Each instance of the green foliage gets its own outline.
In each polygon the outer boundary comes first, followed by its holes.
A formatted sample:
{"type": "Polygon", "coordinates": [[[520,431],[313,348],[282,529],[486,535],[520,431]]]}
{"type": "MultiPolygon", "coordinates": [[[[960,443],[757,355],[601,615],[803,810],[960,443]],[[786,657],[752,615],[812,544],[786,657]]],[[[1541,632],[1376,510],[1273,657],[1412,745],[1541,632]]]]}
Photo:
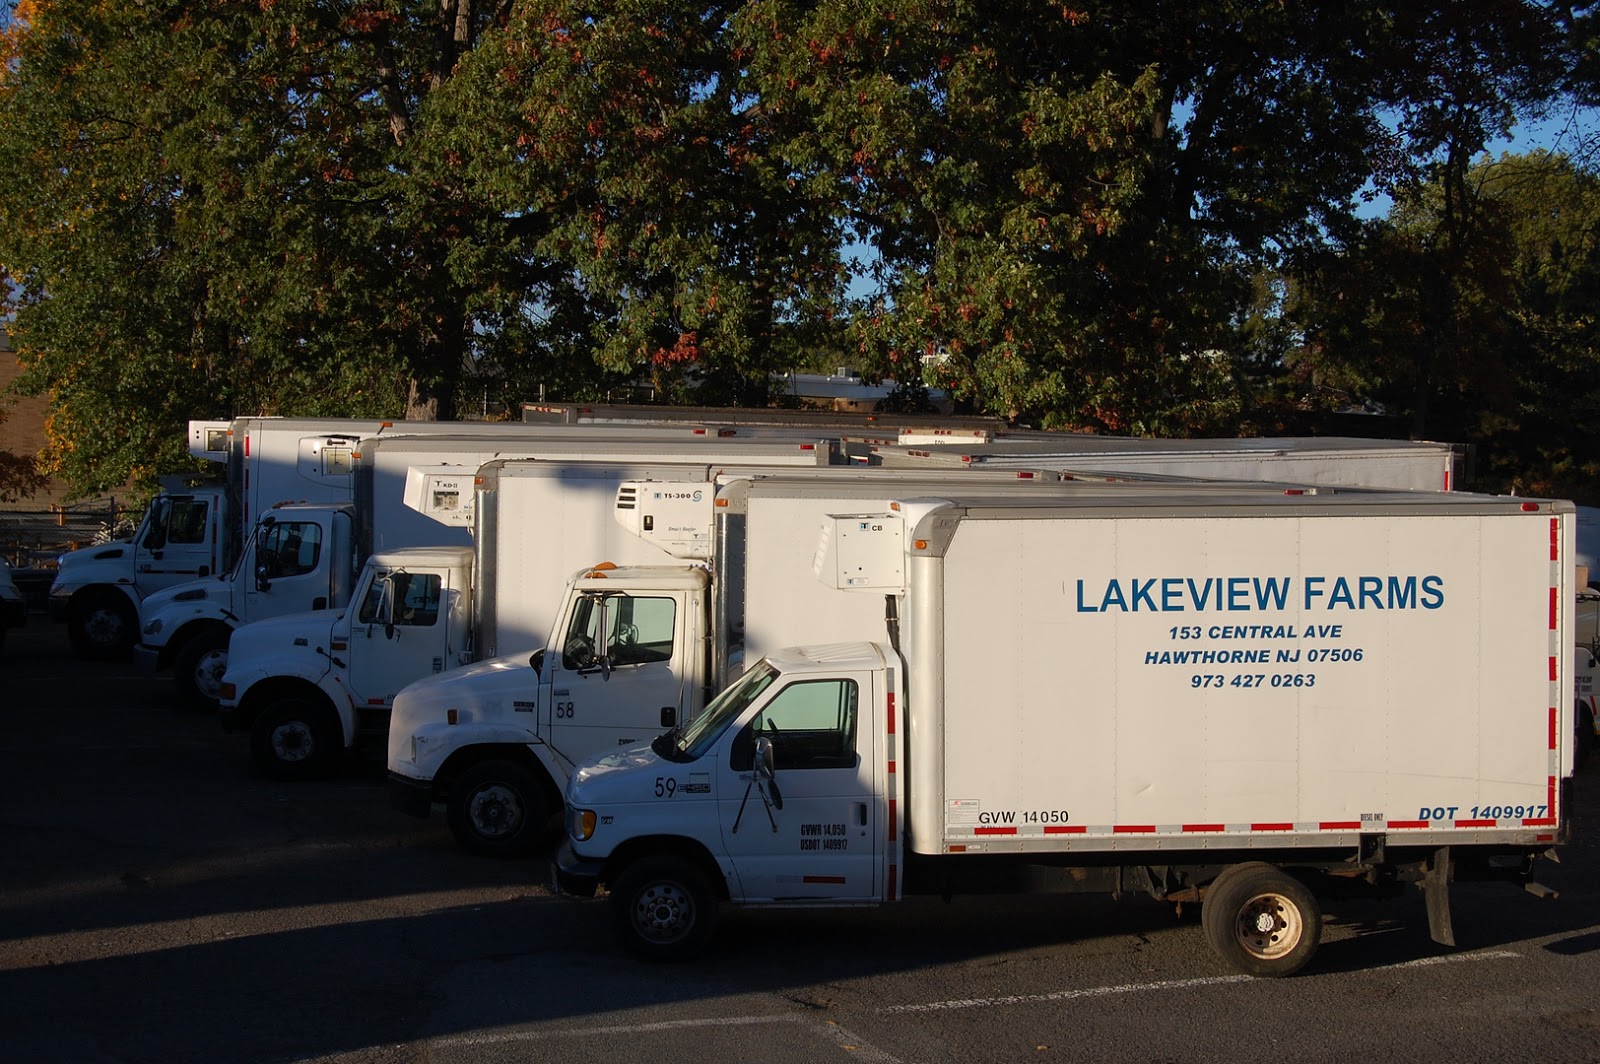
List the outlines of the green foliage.
{"type": "Polygon", "coordinates": [[[1375,128],[1370,109],[1371,74],[1356,61],[1374,22],[1360,11],[1325,15],[1317,5],[1212,4],[1150,16],[1118,5],[990,5],[912,0],[798,2],[761,0],[744,6],[736,25],[760,94],[774,107],[803,115],[797,135],[777,146],[792,171],[830,189],[858,239],[874,247],[878,288],[850,317],[849,344],[869,371],[895,376],[920,358],[943,359],[931,377],[976,407],[1047,424],[1150,433],[1227,432],[1243,406],[1227,359],[1255,260],[1347,220],[1375,128]]]}
{"type": "Polygon", "coordinates": [[[1476,442],[1481,486],[1491,490],[1600,499],[1600,442],[1590,429],[1600,415],[1600,227],[1600,178],[1562,156],[1538,153],[1480,161],[1463,174],[1471,210],[1456,208],[1441,181],[1422,185],[1402,198],[1388,219],[1373,223],[1360,243],[1304,272],[1307,297],[1294,311],[1307,326],[1307,344],[1289,360],[1315,375],[1323,385],[1369,396],[1415,425],[1424,409],[1429,437],[1476,442]],[[1453,241],[1443,231],[1451,218],[1471,217],[1470,237],[1453,241]]]}
{"type": "MultiPolygon", "coordinates": [[[[531,398],[601,399],[644,384],[660,399],[761,403],[775,370],[852,364],[870,377],[945,388],[968,408],[1052,426],[1163,434],[1309,430],[1332,408],[1377,397],[1421,425],[1478,438],[1534,423],[1496,400],[1540,379],[1529,368],[1583,342],[1583,317],[1552,280],[1524,284],[1525,242],[1504,238],[1528,204],[1480,194],[1468,178],[1478,151],[1513,120],[1564,99],[1593,100],[1593,13],[1516,0],[1417,5],[1213,0],[1186,6],[956,0],[530,1],[263,0],[250,4],[35,0],[0,35],[0,269],[10,278],[26,387],[51,394],[57,469],[85,490],[181,465],[183,420],[240,413],[396,415],[531,398]],[[1356,210],[1375,191],[1402,205],[1390,221],[1362,224],[1356,210]]],[[[1582,375],[1577,365],[1523,397],[1537,407],[1582,375]]]]}
{"type": "Polygon", "coordinates": [[[450,344],[463,330],[428,227],[419,226],[404,172],[405,148],[393,129],[370,54],[386,20],[382,7],[309,3],[201,7],[173,2],[129,6],[58,0],[35,6],[9,36],[15,52],[0,88],[0,260],[17,287],[14,338],[26,364],[25,386],[54,396],[51,431],[58,471],[82,489],[101,489],[182,464],[185,419],[243,412],[398,415],[413,379],[452,381],[459,373],[450,344]]]}

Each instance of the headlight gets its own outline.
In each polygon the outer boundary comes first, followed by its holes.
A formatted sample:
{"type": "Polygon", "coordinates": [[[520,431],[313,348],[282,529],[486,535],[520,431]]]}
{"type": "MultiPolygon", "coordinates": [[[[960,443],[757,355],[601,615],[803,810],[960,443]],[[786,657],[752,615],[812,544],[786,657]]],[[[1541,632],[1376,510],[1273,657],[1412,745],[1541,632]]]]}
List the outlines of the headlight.
{"type": "Polygon", "coordinates": [[[574,841],[583,842],[592,837],[596,824],[596,814],[590,810],[568,808],[567,825],[568,833],[574,841]]]}
{"type": "Polygon", "coordinates": [[[164,622],[160,618],[152,620],[144,625],[142,631],[144,635],[153,635],[157,634],[162,630],[164,622]]]}

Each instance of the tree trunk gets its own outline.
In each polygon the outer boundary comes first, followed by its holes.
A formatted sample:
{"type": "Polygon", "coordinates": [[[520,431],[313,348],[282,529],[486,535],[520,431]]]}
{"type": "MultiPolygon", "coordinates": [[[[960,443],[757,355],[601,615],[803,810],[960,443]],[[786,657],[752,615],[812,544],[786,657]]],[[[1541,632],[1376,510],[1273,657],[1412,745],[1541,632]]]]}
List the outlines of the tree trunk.
{"type": "Polygon", "coordinates": [[[411,378],[409,385],[409,390],[405,415],[405,420],[422,421],[439,421],[439,403],[437,395],[425,394],[422,385],[416,378],[411,378]]]}

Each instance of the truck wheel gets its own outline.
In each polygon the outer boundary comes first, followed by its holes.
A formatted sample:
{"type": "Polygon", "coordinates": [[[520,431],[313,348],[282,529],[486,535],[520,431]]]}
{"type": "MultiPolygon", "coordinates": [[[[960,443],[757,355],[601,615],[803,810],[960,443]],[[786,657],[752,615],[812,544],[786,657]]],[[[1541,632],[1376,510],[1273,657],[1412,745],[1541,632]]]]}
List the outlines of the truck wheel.
{"type": "Polygon", "coordinates": [[[550,816],[550,806],[545,789],[533,774],[521,766],[507,760],[488,760],[470,766],[449,784],[447,811],[450,828],[459,845],[473,854],[503,858],[522,857],[530,854],[544,835],[550,816]]]}
{"type": "Polygon", "coordinates": [[[74,648],[80,656],[93,660],[111,660],[125,657],[132,648],[137,627],[137,615],[132,605],[120,593],[113,590],[101,590],[86,593],[72,603],[68,616],[68,634],[74,648]]]}
{"type": "Polygon", "coordinates": [[[1298,971],[1314,954],[1320,939],[1321,915],[1317,900],[1302,883],[1276,867],[1262,862],[1254,862],[1228,867],[1206,891],[1201,912],[1202,926],[1209,944],[1232,968],[1252,976],[1283,977],[1298,971]]]}
{"type": "Polygon", "coordinates": [[[258,716],[251,730],[251,752],[257,768],[272,779],[301,780],[320,778],[331,774],[342,753],[341,734],[326,709],[305,698],[290,697],[276,700],[258,716]]]}
{"type": "Polygon", "coordinates": [[[227,665],[228,632],[211,630],[202,633],[187,641],[174,658],[174,680],[180,705],[191,710],[205,712],[218,710],[221,684],[227,665]]]}
{"type": "Polygon", "coordinates": [[[644,857],[624,870],[611,890],[612,905],[625,948],[638,959],[654,962],[684,960],[703,950],[713,934],[718,914],[717,897],[707,876],[690,861],[674,856],[644,857]]]}

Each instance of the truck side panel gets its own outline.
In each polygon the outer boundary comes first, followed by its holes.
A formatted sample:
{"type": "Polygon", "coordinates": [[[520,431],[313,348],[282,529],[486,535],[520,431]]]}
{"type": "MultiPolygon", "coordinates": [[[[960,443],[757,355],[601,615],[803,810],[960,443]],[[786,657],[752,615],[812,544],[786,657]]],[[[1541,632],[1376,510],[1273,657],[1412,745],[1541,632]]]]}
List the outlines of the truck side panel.
{"type": "MultiPolygon", "coordinates": [[[[491,503],[478,499],[480,539],[476,544],[482,581],[480,586],[477,659],[532,652],[543,647],[562,604],[558,590],[579,568],[605,561],[621,565],[658,563],[662,555],[656,547],[625,532],[611,514],[616,490],[623,480],[690,476],[685,467],[546,462],[506,474],[491,470],[483,488],[498,497],[491,503]]],[[[699,466],[696,475],[709,478],[710,468],[699,466]]]]}
{"type": "Polygon", "coordinates": [[[1434,844],[1446,835],[1500,830],[1522,842],[1551,830],[1570,727],[1569,620],[1571,521],[1505,509],[1486,515],[1140,518],[961,522],[945,554],[943,794],[922,803],[916,849],[1113,849],[1167,835],[1189,846],[1281,845],[1288,841],[1351,842],[1357,832],[1389,832],[1392,840],[1434,844]]]}
{"type": "Polygon", "coordinates": [[[833,505],[813,497],[787,498],[769,496],[750,499],[746,530],[744,614],[744,661],[749,662],[783,647],[816,641],[818,633],[825,633],[829,641],[883,641],[886,637],[884,595],[864,592],[843,594],[819,581],[812,566],[818,543],[819,514],[861,512],[873,509],[875,504],[842,495],[833,505]]]}

